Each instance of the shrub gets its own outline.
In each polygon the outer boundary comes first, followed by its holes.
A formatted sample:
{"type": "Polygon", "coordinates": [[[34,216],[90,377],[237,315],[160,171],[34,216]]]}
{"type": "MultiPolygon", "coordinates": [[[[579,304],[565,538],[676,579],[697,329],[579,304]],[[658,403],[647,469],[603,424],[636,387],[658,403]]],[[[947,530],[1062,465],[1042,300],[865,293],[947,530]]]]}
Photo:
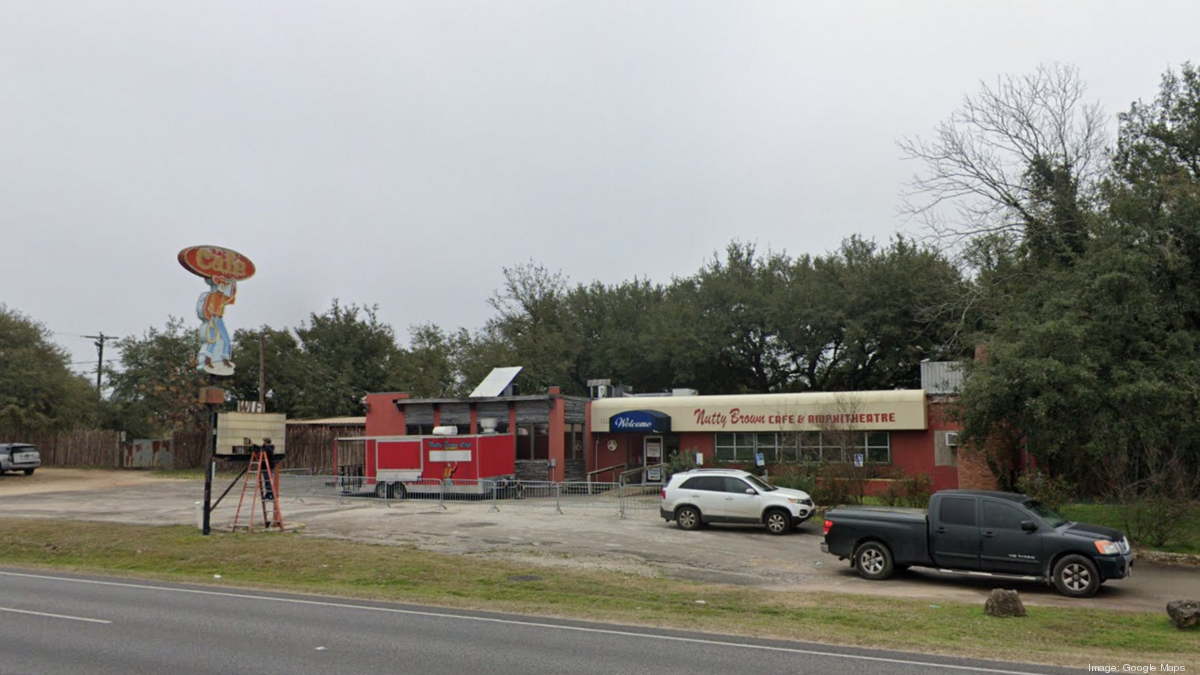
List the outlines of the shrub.
{"type": "Polygon", "coordinates": [[[695,458],[697,453],[697,449],[693,447],[688,449],[671,453],[664,467],[664,482],[673,474],[687,471],[696,468],[695,458]]]}
{"type": "Polygon", "coordinates": [[[1160,548],[1176,540],[1186,525],[1188,515],[1197,505],[1191,501],[1177,499],[1169,495],[1159,494],[1155,495],[1142,495],[1122,503],[1122,514],[1126,533],[1133,542],[1139,545],[1160,548]]]}
{"type": "Polygon", "coordinates": [[[933,489],[933,480],[928,474],[922,473],[907,475],[903,470],[898,468],[887,487],[879,496],[886,505],[919,508],[927,508],[933,489]]]}
{"type": "Polygon", "coordinates": [[[1071,501],[1076,493],[1074,486],[1066,480],[1059,478],[1053,478],[1041,472],[1027,472],[1022,473],[1015,483],[1016,490],[1045,504],[1053,509],[1058,510],[1071,501]]]}
{"type": "Polygon", "coordinates": [[[808,493],[812,496],[817,487],[818,466],[808,464],[777,464],[768,467],[769,482],[778,487],[800,490],[808,493]]]}

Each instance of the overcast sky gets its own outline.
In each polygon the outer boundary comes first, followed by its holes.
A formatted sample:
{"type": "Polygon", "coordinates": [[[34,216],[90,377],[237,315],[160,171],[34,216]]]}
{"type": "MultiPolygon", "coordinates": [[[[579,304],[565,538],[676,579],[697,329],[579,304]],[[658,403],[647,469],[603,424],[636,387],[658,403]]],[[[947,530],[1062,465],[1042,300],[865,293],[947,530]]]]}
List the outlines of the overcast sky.
{"type": "Polygon", "coordinates": [[[917,166],[900,161],[896,138],[927,133],[981,82],[1058,61],[1077,65],[1093,97],[1114,117],[1134,100],[1154,98],[1163,71],[1199,57],[1200,1],[1138,2],[927,2],[547,1],[230,1],[0,0],[0,301],[45,323],[78,362],[96,358],[87,334],[137,335],[175,314],[198,326],[194,302],[206,286],[175,262],[180,248],[207,243],[237,249],[259,267],[226,315],[229,327],[294,326],[333,300],[375,305],[405,343],[412,323],[477,328],[492,314],[485,301],[502,280],[502,269],[533,260],[578,282],[614,283],[637,275],[661,282],[692,273],[734,238],[793,255],[825,252],[855,232],[882,242],[909,226],[896,215],[897,195],[917,166]]]}

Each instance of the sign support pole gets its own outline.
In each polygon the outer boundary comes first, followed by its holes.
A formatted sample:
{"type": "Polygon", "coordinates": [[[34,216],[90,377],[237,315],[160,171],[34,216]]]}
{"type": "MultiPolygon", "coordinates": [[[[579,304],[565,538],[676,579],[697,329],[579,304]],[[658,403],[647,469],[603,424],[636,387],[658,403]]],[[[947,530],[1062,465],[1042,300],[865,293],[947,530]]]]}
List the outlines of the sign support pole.
{"type": "Polygon", "coordinates": [[[213,387],[202,387],[200,393],[200,398],[205,404],[208,411],[208,421],[207,425],[208,435],[206,440],[204,498],[202,516],[202,534],[206,536],[211,533],[212,489],[212,483],[215,475],[216,461],[217,417],[217,408],[220,402],[224,400],[224,390],[213,387]]]}
{"type": "Polygon", "coordinates": [[[206,450],[204,455],[206,459],[205,466],[204,500],[203,507],[202,534],[206,536],[211,533],[211,503],[213,475],[215,468],[213,445],[215,444],[216,432],[215,424],[216,406],[208,403],[208,433],[206,441],[206,450]]]}

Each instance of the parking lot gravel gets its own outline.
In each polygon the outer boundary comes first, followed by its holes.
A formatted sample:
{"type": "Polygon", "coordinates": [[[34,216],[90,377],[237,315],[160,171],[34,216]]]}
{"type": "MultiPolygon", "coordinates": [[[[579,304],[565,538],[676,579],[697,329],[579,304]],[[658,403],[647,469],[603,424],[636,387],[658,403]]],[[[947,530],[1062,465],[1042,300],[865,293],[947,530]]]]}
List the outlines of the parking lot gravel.
{"type": "MultiPolygon", "coordinates": [[[[412,546],[422,550],[516,561],[529,565],[613,570],[650,576],[740,585],[778,592],[840,592],[921,599],[931,602],[984,602],[992,587],[1017,588],[1027,604],[1161,612],[1167,602],[1200,591],[1200,568],[1139,562],[1132,578],[1106,584],[1094,598],[1069,601],[1041,583],[946,575],[931,571],[910,570],[882,583],[857,578],[846,562],[820,552],[821,520],[810,521],[791,534],[776,537],[755,526],[711,526],[689,533],[663,522],[655,508],[627,510],[623,519],[614,504],[579,509],[564,499],[562,513],[556,513],[554,500],[502,500],[493,505],[491,501],[446,502],[444,509],[436,500],[416,499],[386,503],[373,500],[341,499],[320,490],[284,492],[282,502],[286,524],[304,536],[335,538],[369,543],[412,546]]],[[[153,525],[196,525],[203,486],[200,480],[163,479],[150,473],[44,468],[33,476],[0,477],[0,512],[5,517],[52,518],[153,525]]],[[[213,513],[213,528],[230,527],[241,485],[213,513]]],[[[229,480],[214,489],[219,496],[229,480]]]]}

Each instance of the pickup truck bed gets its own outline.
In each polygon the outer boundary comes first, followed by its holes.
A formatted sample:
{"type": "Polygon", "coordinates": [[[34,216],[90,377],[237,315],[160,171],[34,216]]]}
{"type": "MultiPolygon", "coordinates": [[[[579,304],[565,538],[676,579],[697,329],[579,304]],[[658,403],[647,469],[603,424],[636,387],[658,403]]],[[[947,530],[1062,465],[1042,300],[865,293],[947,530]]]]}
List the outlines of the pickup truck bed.
{"type": "Polygon", "coordinates": [[[836,509],[838,530],[837,535],[840,539],[851,540],[856,543],[869,539],[876,539],[886,544],[892,552],[896,565],[932,565],[933,561],[929,554],[927,531],[928,527],[927,513],[924,509],[851,506],[836,509]]]}

